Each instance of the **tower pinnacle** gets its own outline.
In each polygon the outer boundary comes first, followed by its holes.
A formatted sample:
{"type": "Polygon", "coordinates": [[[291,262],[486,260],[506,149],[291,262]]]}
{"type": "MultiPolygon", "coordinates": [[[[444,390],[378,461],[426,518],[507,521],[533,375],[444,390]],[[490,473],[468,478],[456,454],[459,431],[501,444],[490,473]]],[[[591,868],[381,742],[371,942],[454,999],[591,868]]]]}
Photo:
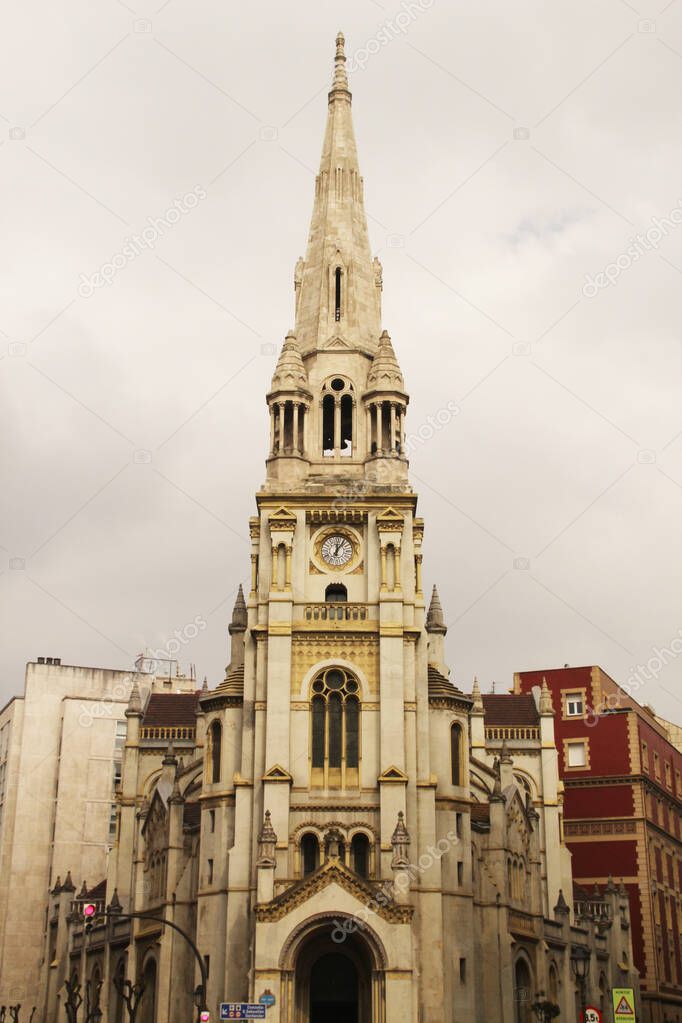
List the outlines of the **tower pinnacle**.
{"type": "Polygon", "coordinates": [[[330,342],[340,339],[345,347],[359,350],[371,356],[376,352],[380,334],[381,270],[372,260],[364,208],[363,183],[360,173],[351,112],[351,95],[348,84],[344,36],[339,32],[336,42],[332,87],[328,95],[327,123],[319,170],[316,180],[314,204],[305,258],[298,261],[295,274],[296,308],[295,334],[303,357],[327,347],[330,342]]]}
{"type": "Polygon", "coordinates": [[[334,74],[332,89],[330,93],[330,101],[334,94],[340,91],[346,92],[350,99],[350,94],[348,91],[348,80],[345,66],[346,62],[345,47],[345,38],[342,32],[339,32],[336,37],[336,48],[334,74]]]}

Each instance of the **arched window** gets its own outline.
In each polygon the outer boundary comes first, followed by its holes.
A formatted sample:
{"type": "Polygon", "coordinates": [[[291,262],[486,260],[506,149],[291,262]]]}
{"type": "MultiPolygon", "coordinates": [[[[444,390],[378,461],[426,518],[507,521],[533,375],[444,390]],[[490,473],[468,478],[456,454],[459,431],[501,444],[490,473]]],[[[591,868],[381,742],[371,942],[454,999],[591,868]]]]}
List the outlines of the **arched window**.
{"type": "Polygon", "coordinates": [[[145,964],[142,973],[142,982],[144,985],[144,991],[140,1005],[141,1012],[139,1017],[140,1023],[155,1023],[156,1015],[156,997],[157,975],[157,967],[155,959],[150,957],[145,964]]]}
{"type": "Polygon", "coordinates": [[[210,743],[210,775],[212,784],[221,781],[221,757],[222,735],[222,728],[220,722],[214,721],[211,726],[209,731],[210,743]]]}
{"type": "Polygon", "coordinates": [[[365,878],[369,877],[370,863],[370,845],[369,840],[365,834],[359,833],[353,836],[351,843],[351,862],[352,868],[360,877],[365,878]]]}
{"type": "Polygon", "coordinates": [[[318,838],[314,833],[306,833],[302,838],[300,846],[302,875],[306,876],[312,873],[319,867],[320,859],[320,851],[318,838]]]}
{"type": "Polygon", "coordinates": [[[553,962],[549,969],[549,988],[548,992],[549,1000],[555,1004],[559,1004],[559,983],[557,969],[553,962]]]}
{"type": "Polygon", "coordinates": [[[311,721],[311,764],[313,771],[313,783],[317,785],[356,785],[359,781],[358,774],[360,750],[360,709],[358,681],[351,673],[339,668],[328,668],[321,672],[312,682],[311,721]]]}
{"type": "Polygon", "coordinates": [[[124,1023],[124,1001],[122,996],[125,977],[125,961],[122,957],[118,962],[113,977],[113,986],[116,993],[114,1004],[113,1023],[124,1023]]]}
{"type": "Polygon", "coordinates": [[[335,583],[326,587],[325,594],[325,602],[347,602],[347,590],[346,585],[335,583]]]}
{"type": "Polygon", "coordinates": [[[322,384],[322,452],[325,457],[350,457],[353,453],[353,440],[355,413],[353,383],[342,377],[334,377],[322,384]]]}
{"type": "Polygon", "coordinates": [[[532,1023],[532,1011],[531,1006],[533,999],[533,989],[530,969],[525,959],[519,958],[516,963],[514,977],[514,987],[515,1019],[516,1023],[532,1023]]]}
{"type": "Polygon", "coordinates": [[[462,785],[462,767],[461,763],[462,755],[462,731],[460,725],[456,723],[451,726],[451,776],[452,784],[458,786],[462,785]]]}

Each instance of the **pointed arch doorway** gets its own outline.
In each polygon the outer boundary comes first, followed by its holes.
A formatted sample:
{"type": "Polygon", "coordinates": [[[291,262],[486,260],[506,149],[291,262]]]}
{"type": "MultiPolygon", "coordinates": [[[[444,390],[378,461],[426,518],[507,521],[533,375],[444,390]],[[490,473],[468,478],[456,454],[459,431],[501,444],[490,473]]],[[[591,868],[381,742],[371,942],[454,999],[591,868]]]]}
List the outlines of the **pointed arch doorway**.
{"type": "Polygon", "coordinates": [[[358,931],[346,935],[342,941],[333,941],[335,923],[310,921],[289,945],[287,960],[289,981],[285,986],[284,1019],[291,1019],[293,1023],[385,1023],[385,989],[383,949],[376,947],[367,932],[358,931]],[[294,1009],[289,1017],[285,1007],[287,1003],[294,1009]]]}

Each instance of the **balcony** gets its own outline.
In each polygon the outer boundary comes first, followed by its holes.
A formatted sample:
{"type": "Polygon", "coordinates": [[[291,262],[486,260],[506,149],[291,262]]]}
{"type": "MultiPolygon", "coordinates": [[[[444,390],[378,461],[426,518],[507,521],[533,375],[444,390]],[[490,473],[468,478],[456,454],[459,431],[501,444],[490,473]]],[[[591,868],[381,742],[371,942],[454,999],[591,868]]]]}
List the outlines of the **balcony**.
{"type": "Polygon", "coordinates": [[[140,739],[166,742],[170,741],[177,742],[194,742],[195,738],[195,726],[172,726],[150,725],[140,727],[140,739]]]}
{"type": "Polygon", "coordinates": [[[305,622],[365,622],[369,618],[367,605],[344,602],[338,602],[305,604],[303,617],[305,622]]]}
{"type": "Polygon", "coordinates": [[[540,731],[539,726],[487,726],[485,730],[486,740],[501,741],[538,741],[540,737],[540,731]]]}

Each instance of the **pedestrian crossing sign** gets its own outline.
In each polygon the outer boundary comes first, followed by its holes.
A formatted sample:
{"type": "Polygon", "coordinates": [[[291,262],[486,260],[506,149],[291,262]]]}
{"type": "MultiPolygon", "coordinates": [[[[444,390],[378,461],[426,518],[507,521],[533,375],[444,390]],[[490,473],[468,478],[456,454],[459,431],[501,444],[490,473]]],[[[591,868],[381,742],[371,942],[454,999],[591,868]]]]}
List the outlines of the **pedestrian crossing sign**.
{"type": "Polygon", "coordinates": [[[636,1023],[634,993],[632,988],[613,988],[612,993],[613,997],[614,1019],[614,1023],[636,1023]]]}

